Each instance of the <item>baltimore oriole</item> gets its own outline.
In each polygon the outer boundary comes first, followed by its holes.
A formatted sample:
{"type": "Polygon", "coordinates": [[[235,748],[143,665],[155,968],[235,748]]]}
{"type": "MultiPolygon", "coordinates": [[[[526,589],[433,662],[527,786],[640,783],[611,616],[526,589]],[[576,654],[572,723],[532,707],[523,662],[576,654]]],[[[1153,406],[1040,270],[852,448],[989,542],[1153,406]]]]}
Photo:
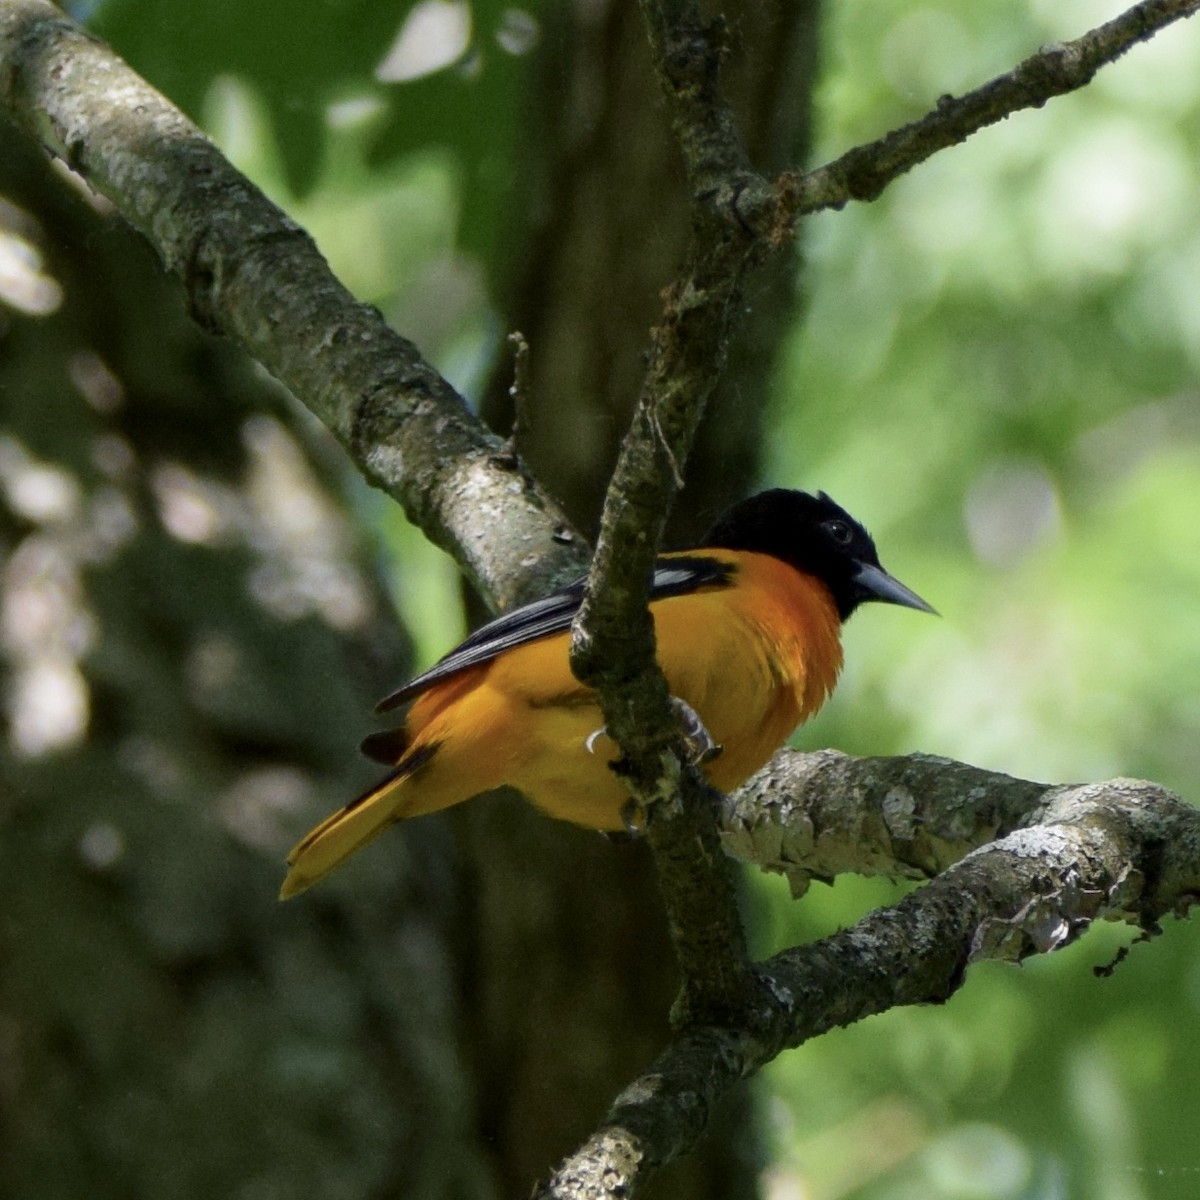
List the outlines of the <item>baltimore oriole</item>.
{"type": "MultiPolygon", "coordinates": [[[[800,723],[818,710],[835,683],[842,661],[840,626],[862,602],[881,601],[932,612],[930,605],[882,569],[868,531],[826,495],[776,489],[735,504],[714,525],[698,548],[666,554],[659,559],[650,594],[658,660],[673,695],[695,714],[719,751],[704,767],[712,783],[724,792],[735,788],[766,762],[800,723]]],[[[310,887],[395,821],[444,809],[499,786],[512,785],[547,814],[599,830],[620,830],[629,795],[610,766],[619,755],[614,743],[595,744],[604,722],[593,692],[573,677],[568,662],[570,627],[582,601],[583,579],[485,624],[437,664],[379,703],[381,714],[413,701],[402,726],[367,737],[362,751],[393,768],[379,784],[317,826],[290,853],[281,899],[310,887]]]]}

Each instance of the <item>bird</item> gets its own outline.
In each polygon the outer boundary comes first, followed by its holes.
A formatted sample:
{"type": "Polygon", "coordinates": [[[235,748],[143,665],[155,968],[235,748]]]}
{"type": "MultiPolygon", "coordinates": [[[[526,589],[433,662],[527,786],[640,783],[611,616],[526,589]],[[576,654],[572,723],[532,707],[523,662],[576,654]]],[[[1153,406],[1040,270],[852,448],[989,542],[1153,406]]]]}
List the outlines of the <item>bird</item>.
{"type": "MultiPolygon", "coordinates": [[[[658,663],[677,703],[708,749],[699,759],[710,782],[723,792],[732,791],[763,765],[801,723],[818,711],[833,688],[842,665],[841,627],[862,603],[877,601],[935,613],[931,605],[883,569],[867,529],[826,494],[778,488],[752,495],[726,509],[696,547],[659,556],[649,595],[658,663]]],[[[620,750],[606,736],[595,693],[573,676],[569,663],[571,624],[581,605],[586,576],[486,623],[433,666],[382,700],[375,711],[384,715],[409,704],[403,725],[369,735],[360,746],[364,754],[391,767],[382,781],[316,826],[290,851],[280,899],[295,896],[323,878],[395,822],[448,808],[499,786],[513,786],[544,813],[591,829],[620,832],[628,823],[629,794],[614,769],[620,750]]]]}

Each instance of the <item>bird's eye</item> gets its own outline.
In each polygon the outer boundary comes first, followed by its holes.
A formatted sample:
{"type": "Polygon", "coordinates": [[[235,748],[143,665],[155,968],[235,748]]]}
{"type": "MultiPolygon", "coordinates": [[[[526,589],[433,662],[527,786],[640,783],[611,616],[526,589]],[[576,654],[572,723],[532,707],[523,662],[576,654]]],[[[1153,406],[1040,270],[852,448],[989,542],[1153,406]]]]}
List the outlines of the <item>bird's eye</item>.
{"type": "Polygon", "coordinates": [[[849,545],[853,539],[853,532],[846,522],[834,519],[825,523],[824,527],[831,539],[840,545],[849,545]]]}

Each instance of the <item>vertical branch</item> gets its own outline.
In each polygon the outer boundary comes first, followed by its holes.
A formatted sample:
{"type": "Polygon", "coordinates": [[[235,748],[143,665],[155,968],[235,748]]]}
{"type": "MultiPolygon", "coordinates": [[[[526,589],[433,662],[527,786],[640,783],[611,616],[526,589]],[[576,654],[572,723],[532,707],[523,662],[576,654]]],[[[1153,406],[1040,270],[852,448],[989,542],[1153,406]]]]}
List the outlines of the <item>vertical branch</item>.
{"type": "Polygon", "coordinates": [[[693,198],[692,232],[682,276],[665,291],[663,319],[653,332],[648,367],[636,410],[606,497],[594,563],[573,644],[572,665],[578,677],[598,691],[609,732],[623,749],[621,767],[633,797],[648,811],[648,836],[655,853],[678,957],[685,977],[684,994],[675,1014],[678,1023],[717,1018],[735,1006],[753,984],[745,939],[738,914],[732,869],[721,849],[714,819],[719,798],[685,757],[668,700],[667,685],[655,663],[653,626],[646,604],[659,543],[704,409],[723,367],[746,274],[760,256],[761,239],[738,210],[742,193],[769,194],[765,184],[749,173],[745,151],[718,83],[724,48],[724,23],[705,24],[689,0],[645,0],[643,6],[656,68],[670,107],[693,198]]]}

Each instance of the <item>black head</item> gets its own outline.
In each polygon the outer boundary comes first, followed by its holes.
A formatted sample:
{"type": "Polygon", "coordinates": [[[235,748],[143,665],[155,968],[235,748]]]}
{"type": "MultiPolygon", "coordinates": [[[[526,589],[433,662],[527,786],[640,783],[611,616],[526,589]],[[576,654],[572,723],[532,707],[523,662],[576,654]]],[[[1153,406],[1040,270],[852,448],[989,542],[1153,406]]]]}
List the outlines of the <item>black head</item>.
{"type": "Polygon", "coordinates": [[[932,613],[936,610],[881,567],[873,540],[864,527],[822,491],[813,496],[800,491],[772,489],[735,504],[720,517],[703,540],[703,546],[766,553],[821,581],[829,587],[843,622],[859,604],[870,601],[893,603],[932,613]]]}

